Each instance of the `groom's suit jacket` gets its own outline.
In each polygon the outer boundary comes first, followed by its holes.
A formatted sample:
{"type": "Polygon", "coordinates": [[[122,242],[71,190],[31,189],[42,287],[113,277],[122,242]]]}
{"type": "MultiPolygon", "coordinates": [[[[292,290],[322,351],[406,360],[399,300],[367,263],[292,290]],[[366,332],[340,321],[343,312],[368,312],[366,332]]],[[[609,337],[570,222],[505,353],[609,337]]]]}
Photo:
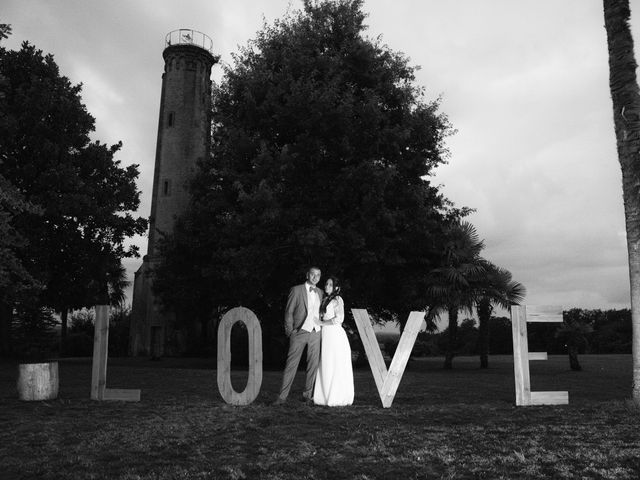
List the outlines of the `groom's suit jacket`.
{"type": "MultiPolygon", "coordinates": [[[[294,286],[290,290],[285,310],[284,322],[285,332],[288,338],[293,332],[297,332],[303,325],[306,319],[308,310],[307,286],[306,282],[303,284],[294,286]]],[[[321,304],[323,295],[322,291],[316,287],[316,292],[319,297],[318,305],[321,304]]]]}

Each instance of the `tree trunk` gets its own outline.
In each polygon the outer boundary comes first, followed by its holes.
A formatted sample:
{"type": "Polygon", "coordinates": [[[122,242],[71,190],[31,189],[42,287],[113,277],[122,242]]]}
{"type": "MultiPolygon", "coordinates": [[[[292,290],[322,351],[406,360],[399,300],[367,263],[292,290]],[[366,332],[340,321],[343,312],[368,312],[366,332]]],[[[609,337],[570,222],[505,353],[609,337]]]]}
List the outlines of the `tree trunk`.
{"type": "Polygon", "coordinates": [[[458,312],[457,307],[450,307],[448,311],[448,336],[447,347],[445,355],[444,369],[452,369],[452,360],[453,360],[457,343],[457,332],[458,324],[457,320],[458,316],[458,312]]]}
{"type": "Polygon", "coordinates": [[[12,352],[11,327],[13,310],[12,306],[3,302],[0,302],[0,356],[9,356],[12,352]]]}
{"type": "Polygon", "coordinates": [[[578,348],[577,346],[569,345],[568,347],[568,351],[570,366],[571,370],[576,371],[581,371],[582,369],[578,359],[578,348]]]}
{"type": "Polygon", "coordinates": [[[60,348],[60,355],[63,356],[66,354],[66,350],[68,323],[68,309],[64,307],[61,311],[61,325],[60,348]]]}
{"type": "Polygon", "coordinates": [[[640,182],[640,92],[637,81],[636,72],[637,66],[634,55],[634,45],[629,26],[630,11],[628,0],[604,0],[604,14],[608,45],[610,82],[618,156],[622,172],[623,194],[629,263],[632,323],[633,327],[632,342],[633,376],[632,398],[640,404],[640,190],[638,186],[640,182]]]}
{"type": "Polygon", "coordinates": [[[478,341],[479,343],[480,365],[481,368],[488,368],[489,345],[490,331],[490,326],[489,326],[492,307],[490,303],[483,298],[478,305],[477,310],[479,321],[479,337],[478,341]]]}

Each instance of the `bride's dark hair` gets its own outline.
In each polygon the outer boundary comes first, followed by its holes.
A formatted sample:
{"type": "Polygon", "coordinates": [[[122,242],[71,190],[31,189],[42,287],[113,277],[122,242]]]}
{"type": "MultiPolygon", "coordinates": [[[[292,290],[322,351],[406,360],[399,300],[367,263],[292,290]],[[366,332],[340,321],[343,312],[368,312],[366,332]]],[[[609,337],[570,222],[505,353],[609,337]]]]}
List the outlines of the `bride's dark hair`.
{"type": "Polygon", "coordinates": [[[325,313],[327,305],[335,298],[339,296],[341,291],[341,287],[340,282],[337,277],[333,276],[328,276],[327,281],[331,280],[333,285],[333,289],[332,293],[324,298],[321,305],[320,309],[320,313],[323,314],[325,313]]]}

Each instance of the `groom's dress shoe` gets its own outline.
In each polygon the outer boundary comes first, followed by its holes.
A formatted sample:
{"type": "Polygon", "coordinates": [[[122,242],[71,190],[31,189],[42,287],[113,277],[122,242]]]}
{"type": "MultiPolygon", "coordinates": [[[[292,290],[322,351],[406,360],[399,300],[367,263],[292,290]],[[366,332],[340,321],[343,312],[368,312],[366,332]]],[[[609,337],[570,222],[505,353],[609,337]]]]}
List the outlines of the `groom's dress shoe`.
{"type": "Polygon", "coordinates": [[[273,403],[274,406],[281,405],[285,404],[286,403],[286,399],[283,399],[279,397],[273,403]]]}

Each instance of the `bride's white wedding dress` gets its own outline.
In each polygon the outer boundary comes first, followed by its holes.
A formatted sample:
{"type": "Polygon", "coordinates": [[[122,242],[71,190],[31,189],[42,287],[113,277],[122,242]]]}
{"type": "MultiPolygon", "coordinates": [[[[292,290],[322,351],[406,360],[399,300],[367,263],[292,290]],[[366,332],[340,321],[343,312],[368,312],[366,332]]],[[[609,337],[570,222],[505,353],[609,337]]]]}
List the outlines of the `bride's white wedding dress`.
{"type": "Polygon", "coordinates": [[[352,368],[351,352],[347,336],[342,326],[344,319],[344,304],[342,298],[338,296],[327,305],[323,320],[334,320],[332,325],[322,325],[321,352],[320,362],[316,377],[314,392],[314,403],[319,405],[336,406],[344,406],[353,404],[354,394],[353,372],[352,368]]]}

